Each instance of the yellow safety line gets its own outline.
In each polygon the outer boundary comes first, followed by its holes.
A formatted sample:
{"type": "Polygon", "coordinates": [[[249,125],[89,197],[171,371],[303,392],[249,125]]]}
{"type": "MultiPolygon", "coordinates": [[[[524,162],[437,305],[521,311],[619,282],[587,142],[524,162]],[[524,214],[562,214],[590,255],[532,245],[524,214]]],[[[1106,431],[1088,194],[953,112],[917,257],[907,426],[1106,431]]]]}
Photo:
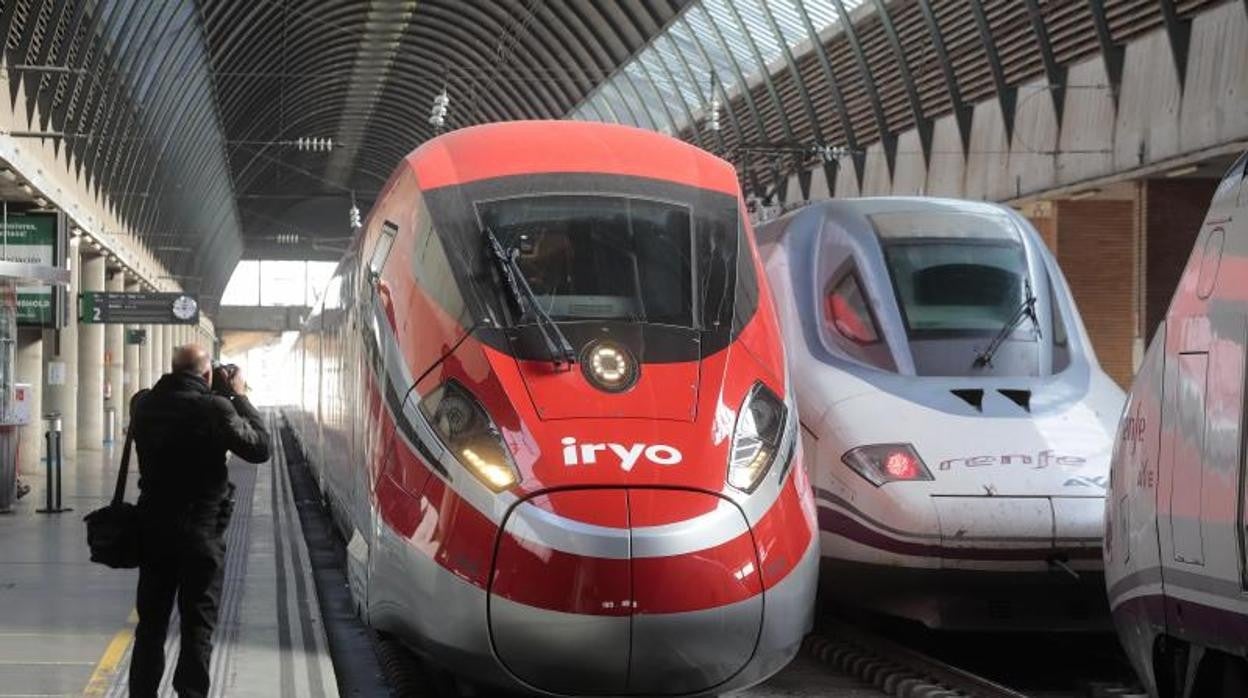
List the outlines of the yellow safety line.
{"type": "Polygon", "coordinates": [[[121,662],[134,637],[134,628],[137,623],[137,612],[132,609],[127,619],[127,625],[117,632],[110,641],[95,668],[82,694],[84,698],[104,696],[111,685],[121,662]]]}

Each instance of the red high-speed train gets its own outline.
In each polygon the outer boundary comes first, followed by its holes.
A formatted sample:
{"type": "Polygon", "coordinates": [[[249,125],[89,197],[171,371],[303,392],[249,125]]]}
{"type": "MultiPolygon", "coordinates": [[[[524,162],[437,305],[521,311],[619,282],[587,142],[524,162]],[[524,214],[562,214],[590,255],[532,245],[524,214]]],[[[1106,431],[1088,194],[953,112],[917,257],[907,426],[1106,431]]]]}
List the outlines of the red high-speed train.
{"type": "Polygon", "coordinates": [[[742,204],[736,173],[730,165],[681,141],[633,128],[576,122],[514,122],[469,128],[434,138],[409,155],[395,171],[302,332],[297,353],[304,369],[303,407],[290,415],[346,539],[352,592],[366,621],[460,675],[489,685],[552,694],[715,694],[761,681],[788,663],[811,625],[818,559],[815,516],[776,317],[742,204]]]}

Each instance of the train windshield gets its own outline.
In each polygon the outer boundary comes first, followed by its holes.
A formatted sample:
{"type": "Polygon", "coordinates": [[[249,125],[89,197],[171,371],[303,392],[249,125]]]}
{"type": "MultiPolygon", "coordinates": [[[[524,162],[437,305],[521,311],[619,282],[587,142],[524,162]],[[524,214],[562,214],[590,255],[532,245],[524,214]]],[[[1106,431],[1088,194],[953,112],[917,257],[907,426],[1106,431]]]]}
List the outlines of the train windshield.
{"type": "Polygon", "coordinates": [[[1043,330],[1037,304],[1050,304],[1047,293],[1042,303],[1035,295],[1027,255],[1019,230],[1006,215],[927,211],[879,213],[869,216],[880,240],[916,370],[921,375],[1036,375],[1040,372],[1041,340],[1054,334],[1043,330]]]}
{"type": "MultiPolygon", "coordinates": [[[[423,191],[429,225],[440,245],[449,276],[415,270],[433,296],[456,317],[472,317],[485,339],[527,358],[546,356],[543,338],[563,333],[575,348],[612,326],[619,341],[635,342],[638,355],[684,360],[720,349],[752,318],[758,304],[758,285],[740,198],[729,193],[641,177],[591,173],[538,173],[498,177],[423,191]],[[684,340],[691,331],[701,335],[697,342],[684,340]]],[[[413,260],[428,260],[430,251],[422,246],[413,260]]]]}
{"type": "Polygon", "coordinates": [[[1016,243],[972,242],[961,240],[930,240],[890,245],[885,248],[886,259],[908,331],[911,336],[934,336],[956,333],[995,333],[1014,316],[1026,297],[1027,265],[1022,245],[1016,243]]]}
{"type": "MultiPolygon", "coordinates": [[[[694,324],[692,215],[688,205],[623,196],[560,194],[518,197],[477,203],[477,210],[483,226],[493,232],[505,250],[515,250],[517,264],[539,305],[556,321],[595,319],[620,320],[690,327],[694,324]]],[[[531,321],[531,310],[516,322],[531,321]]]]}

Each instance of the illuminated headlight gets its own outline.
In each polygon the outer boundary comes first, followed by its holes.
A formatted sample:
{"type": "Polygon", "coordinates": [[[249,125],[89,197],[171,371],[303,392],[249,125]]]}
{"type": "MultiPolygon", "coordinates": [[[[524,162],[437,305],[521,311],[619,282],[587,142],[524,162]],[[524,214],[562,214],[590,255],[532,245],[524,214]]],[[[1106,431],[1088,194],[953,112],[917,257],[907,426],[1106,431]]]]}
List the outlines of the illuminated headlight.
{"type": "Polygon", "coordinates": [[[788,418],[788,411],[784,403],[770,390],[758,382],[751,390],[738,413],[730,452],[727,480],[732,487],[745,492],[753,491],[774,462],[783,444],[788,418]]]}
{"type": "Polygon", "coordinates": [[[600,389],[607,392],[621,392],[633,386],[639,377],[639,366],[635,358],[622,346],[610,341],[595,341],[586,346],[581,355],[582,370],[587,380],[600,389]]]}
{"type": "Polygon", "coordinates": [[[859,447],[846,452],[842,457],[843,462],[865,479],[877,487],[890,482],[905,481],[933,481],[932,475],[911,444],[879,444],[859,447]]]}
{"type": "Polygon", "coordinates": [[[420,407],[422,413],[442,442],[458,461],[484,485],[494,492],[502,492],[518,481],[514,464],[498,430],[484,409],[468,391],[455,381],[449,381],[422,399],[420,407]]]}

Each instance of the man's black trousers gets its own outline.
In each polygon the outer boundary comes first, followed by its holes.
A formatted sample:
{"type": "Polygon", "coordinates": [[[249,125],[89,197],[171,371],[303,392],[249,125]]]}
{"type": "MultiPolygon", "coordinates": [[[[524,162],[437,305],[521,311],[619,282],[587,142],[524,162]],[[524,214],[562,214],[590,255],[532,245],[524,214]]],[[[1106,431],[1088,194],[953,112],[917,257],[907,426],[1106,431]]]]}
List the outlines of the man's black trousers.
{"type": "Polygon", "coordinates": [[[143,523],[143,552],[136,602],[138,618],[129,676],[130,695],[134,698],[156,697],[165,664],[164,648],[172,609],[176,599],[180,617],[181,644],[172,684],[180,698],[196,698],[207,696],[210,683],[211,640],[216,624],[223,583],[225,546],[223,536],[233,504],[227,500],[215,505],[192,507],[191,512],[174,517],[140,509],[143,523]]]}

